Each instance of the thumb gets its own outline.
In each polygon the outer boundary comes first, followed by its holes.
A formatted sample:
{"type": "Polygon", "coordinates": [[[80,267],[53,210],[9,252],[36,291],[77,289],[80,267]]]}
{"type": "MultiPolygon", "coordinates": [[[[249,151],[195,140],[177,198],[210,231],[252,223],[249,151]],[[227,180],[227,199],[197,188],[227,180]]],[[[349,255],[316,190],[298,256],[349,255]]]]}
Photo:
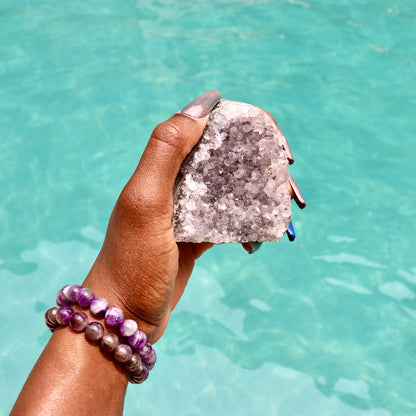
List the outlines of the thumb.
{"type": "Polygon", "coordinates": [[[154,130],[144,152],[137,168],[123,192],[127,192],[140,206],[141,214],[145,214],[148,221],[166,216],[171,220],[173,201],[172,193],[176,177],[182,163],[202,135],[211,110],[221,99],[220,92],[213,90],[190,102],[186,107],[166,121],[158,125],[154,130]]]}

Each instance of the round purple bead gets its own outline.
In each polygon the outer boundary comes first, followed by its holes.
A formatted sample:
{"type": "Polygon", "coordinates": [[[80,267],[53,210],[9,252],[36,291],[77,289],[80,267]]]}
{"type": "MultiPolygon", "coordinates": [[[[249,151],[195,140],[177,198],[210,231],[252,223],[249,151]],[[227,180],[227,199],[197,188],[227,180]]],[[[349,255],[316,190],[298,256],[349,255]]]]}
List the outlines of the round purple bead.
{"type": "Polygon", "coordinates": [[[121,323],[119,328],[120,332],[121,335],[125,337],[129,337],[131,336],[136,332],[138,328],[137,324],[134,320],[128,319],[127,319],[121,323]]]}
{"type": "Polygon", "coordinates": [[[93,342],[97,342],[101,340],[104,334],[104,329],[102,325],[98,322],[93,322],[89,324],[88,324],[85,329],[85,335],[88,340],[93,342]]]}
{"type": "Polygon", "coordinates": [[[108,309],[109,304],[108,303],[106,299],[99,297],[93,299],[90,304],[90,310],[93,315],[99,317],[104,316],[108,309]]]}
{"type": "Polygon", "coordinates": [[[154,349],[152,348],[150,355],[145,359],[143,361],[146,365],[149,371],[153,369],[155,365],[156,361],[156,353],[154,349]]]}
{"type": "Polygon", "coordinates": [[[135,350],[140,348],[145,345],[146,345],[147,341],[147,335],[142,331],[138,329],[135,333],[128,338],[129,342],[129,343],[135,350]]]}
{"type": "Polygon", "coordinates": [[[143,346],[139,348],[135,349],[135,353],[136,352],[140,355],[141,359],[145,362],[150,358],[153,349],[149,343],[148,343],[143,346]]]}
{"type": "Polygon", "coordinates": [[[55,332],[53,331],[60,325],[57,321],[57,314],[59,309],[58,307],[55,307],[48,309],[45,314],[45,322],[51,332],[55,332]]]}
{"type": "Polygon", "coordinates": [[[71,318],[69,324],[71,328],[75,331],[80,332],[84,330],[88,323],[88,316],[83,312],[75,312],[73,316],[71,318]]]}
{"type": "Polygon", "coordinates": [[[57,322],[61,325],[68,325],[71,317],[72,317],[74,313],[73,309],[68,306],[64,306],[60,307],[57,313],[56,318],[57,322]]]}
{"type": "Polygon", "coordinates": [[[72,303],[68,297],[66,295],[64,290],[70,286],[66,286],[59,291],[58,292],[56,298],[56,304],[59,306],[70,306],[72,303]]]}
{"type": "Polygon", "coordinates": [[[101,345],[102,350],[106,352],[111,352],[119,345],[118,338],[114,333],[107,333],[102,337],[100,347],[101,345]]]}
{"type": "Polygon", "coordinates": [[[130,382],[134,384],[139,384],[143,382],[148,378],[149,372],[145,365],[143,367],[138,369],[130,374],[130,382]]]}
{"type": "Polygon", "coordinates": [[[133,352],[130,346],[126,344],[121,344],[117,345],[113,352],[113,356],[115,360],[121,363],[124,363],[128,361],[132,358],[133,352]]]}
{"type": "Polygon", "coordinates": [[[73,303],[76,303],[77,301],[77,297],[78,293],[82,288],[82,286],[78,285],[71,285],[67,287],[66,288],[65,292],[65,296],[73,303]]]}
{"type": "Polygon", "coordinates": [[[125,367],[128,371],[133,372],[137,370],[142,369],[143,366],[144,368],[144,365],[139,355],[137,354],[133,354],[130,360],[125,363],[125,367]]]}
{"type": "Polygon", "coordinates": [[[57,320],[57,314],[59,310],[59,307],[53,307],[49,309],[48,309],[45,314],[45,319],[52,323],[58,323],[57,320]]]}
{"type": "Polygon", "coordinates": [[[90,306],[91,301],[94,299],[94,294],[92,290],[88,288],[82,288],[78,291],[77,296],[77,303],[81,306],[86,307],[90,306]]]}
{"type": "Polygon", "coordinates": [[[124,319],[124,315],[122,311],[118,308],[113,307],[115,308],[112,308],[108,309],[105,315],[105,322],[110,326],[116,326],[120,325],[123,321],[124,319]]]}

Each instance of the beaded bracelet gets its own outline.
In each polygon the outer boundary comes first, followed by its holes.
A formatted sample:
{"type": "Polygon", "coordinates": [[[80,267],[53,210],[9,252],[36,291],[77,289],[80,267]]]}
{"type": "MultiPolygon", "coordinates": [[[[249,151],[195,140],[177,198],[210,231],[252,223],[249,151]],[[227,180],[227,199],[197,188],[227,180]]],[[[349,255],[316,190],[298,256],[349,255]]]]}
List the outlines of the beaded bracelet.
{"type": "Polygon", "coordinates": [[[121,364],[129,371],[129,381],[134,384],[139,384],[146,380],[156,361],[156,354],[153,348],[147,341],[147,336],[143,331],[139,330],[136,322],[130,319],[124,320],[124,313],[118,308],[109,308],[109,304],[104,298],[96,297],[91,289],[85,288],[79,285],[67,285],[58,292],[56,299],[57,306],[46,311],[45,320],[47,327],[53,332],[60,327],[70,326],[76,332],[84,332],[87,340],[99,344],[103,351],[113,354],[114,359],[121,364]],[[128,344],[120,343],[116,334],[112,333],[104,333],[104,328],[102,324],[96,321],[89,323],[88,316],[82,311],[75,312],[71,307],[75,303],[85,308],[89,307],[92,315],[103,318],[108,326],[119,327],[120,335],[128,339],[128,344]]]}

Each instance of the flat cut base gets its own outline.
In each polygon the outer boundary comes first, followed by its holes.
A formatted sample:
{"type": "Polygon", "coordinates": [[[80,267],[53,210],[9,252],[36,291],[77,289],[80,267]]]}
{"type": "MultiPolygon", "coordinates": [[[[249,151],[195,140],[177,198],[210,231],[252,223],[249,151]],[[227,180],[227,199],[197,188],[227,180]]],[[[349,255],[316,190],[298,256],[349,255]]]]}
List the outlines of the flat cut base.
{"type": "Polygon", "coordinates": [[[271,116],[260,108],[248,104],[222,100],[212,112],[201,139],[181,166],[174,192],[174,207],[173,224],[176,240],[190,242],[211,242],[215,244],[233,242],[254,242],[279,241],[287,229],[291,218],[291,208],[289,188],[288,156],[283,144],[282,133],[271,116]]]}

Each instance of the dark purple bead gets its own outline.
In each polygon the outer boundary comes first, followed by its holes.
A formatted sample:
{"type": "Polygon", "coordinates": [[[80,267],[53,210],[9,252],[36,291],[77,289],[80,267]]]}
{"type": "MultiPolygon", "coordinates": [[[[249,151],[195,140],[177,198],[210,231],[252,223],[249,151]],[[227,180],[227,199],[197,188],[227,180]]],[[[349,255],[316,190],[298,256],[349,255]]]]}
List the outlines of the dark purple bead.
{"type": "Polygon", "coordinates": [[[102,325],[98,322],[93,322],[89,324],[88,324],[85,329],[85,335],[88,340],[93,342],[97,342],[101,340],[104,334],[104,329],[102,325]]]}
{"type": "Polygon", "coordinates": [[[143,361],[146,362],[149,357],[151,356],[152,352],[153,349],[149,343],[148,343],[143,346],[139,348],[135,349],[135,353],[136,351],[140,356],[143,361]]]}
{"type": "Polygon", "coordinates": [[[68,299],[73,303],[76,303],[77,301],[77,296],[80,289],[82,289],[82,286],[78,285],[70,285],[66,290],[65,294],[68,299]]]}
{"type": "Polygon", "coordinates": [[[129,342],[129,343],[135,350],[140,348],[145,345],[146,345],[147,341],[147,336],[143,331],[139,330],[138,329],[135,333],[128,338],[129,342]]]}
{"type": "Polygon", "coordinates": [[[153,369],[155,365],[156,361],[156,353],[154,349],[152,348],[150,355],[145,359],[143,359],[143,361],[146,365],[149,371],[153,369]]]}
{"type": "Polygon", "coordinates": [[[118,341],[118,337],[113,333],[107,333],[102,337],[100,346],[103,351],[108,352],[112,352],[116,348],[119,343],[118,341]]]}
{"type": "Polygon", "coordinates": [[[75,331],[80,332],[84,330],[88,323],[88,316],[83,312],[75,312],[73,316],[71,318],[69,324],[71,328],[75,331]]]}
{"type": "Polygon", "coordinates": [[[148,378],[149,372],[145,365],[142,369],[139,369],[131,373],[130,376],[129,381],[134,384],[139,384],[143,382],[148,378]]]}
{"type": "Polygon", "coordinates": [[[93,299],[90,304],[90,310],[93,315],[99,317],[104,316],[108,309],[108,303],[106,299],[99,297],[93,299]]]}
{"type": "Polygon", "coordinates": [[[59,291],[58,292],[56,298],[56,304],[59,306],[70,306],[72,303],[66,296],[64,292],[63,291],[69,286],[65,286],[64,288],[59,291]]]}
{"type": "Polygon", "coordinates": [[[121,335],[125,337],[129,337],[131,336],[136,332],[138,328],[137,324],[134,320],[128,319],[127,319],[121,323],[119,328],[120,332],[121,335]]]}
{"type": "Polygon", "coordinates": [[[126,344],[120,344],[114,349],[113,354],[113,356],[115,360],[121,363],[124,363],[128,361],[132,358],[133,352],[130,346],[126,344]]]}
{"type": "Polygon", "coordinates": [[[128,371],[133,372],[139,370],[140,368],[142,372],[142,368],[144,367],[144,365],[139,355],[137,354],[133,354],[130,360],[125,363],[125,367],[128,371]]]}
{"type": "Polygon", "coordinates": [[[118,308],[113,307],[115,308],[111,308],[106,312],[105,317],[105,322],[110,326],[116,326],[120,325],[123,321],[124,319],[124,315],[122,311],[118,308]]]}
{"type": "Polygon", "coordinates": [[[71,303],[71,304],[76,302],[76,297],[75,300],[72,298],[72,291],[73,285],[67,285],[63,287],[60,292],[61,292],[61,297],[66,301],[71,303]]]}
{"type": "Polygon", "coordinates": [[[81,306],[86,307],[90,306],[91,301],[94,299],[94,294],[92,290],[88,288],[83,288],[78,291],[77,298],[77,303],[81,306]]]}
{"type": "Polygon", "coordinates": [[[55,332],[54,331],[58,326],[59,328],[59,324],[57,321],[57,314],[59,309],[58,307],[55,307],[48,309],[45,314],[45,322],[51,332],[55,332]]]}
{"type": "Polygon", "coordinates": [[[73,309],[68,306],[64,306],[60,307],[56,316],[56,318],[57,322],[61,325],[68,325],[71,318],[74,314],[74,313],[73,309]]]}

